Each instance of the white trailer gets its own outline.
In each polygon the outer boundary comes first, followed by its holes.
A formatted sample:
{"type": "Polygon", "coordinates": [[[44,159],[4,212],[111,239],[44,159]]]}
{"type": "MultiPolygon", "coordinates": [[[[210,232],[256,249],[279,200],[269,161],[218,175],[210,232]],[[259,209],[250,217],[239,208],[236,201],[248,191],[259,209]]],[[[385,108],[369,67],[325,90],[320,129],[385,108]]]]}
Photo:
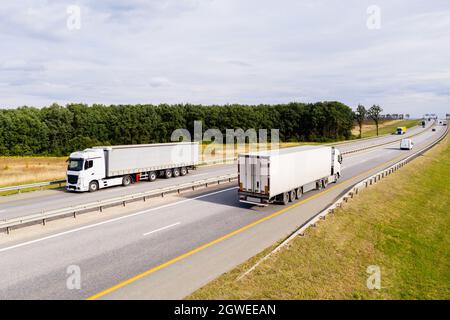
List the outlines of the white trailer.
{"type": "Polygon", "coordinates": [[[284,204],[299,198],[304,193],[311,190],[325,188],[329,183],[337,181],[341,175],[341,170],[342,156],[339,150],[334,147],[322,146],[304,146],[298,147],[267,151],[255,152],[238,155],[239,189],[239,199],[241,202],[254,204],[263,206],[273,202],[278,202],[284,204]]]}
{"type": "Polygon", "coordinates": [[[119,185],[127,186],[135,182],[142,180],[154,181],[160,176],[167,178],[182,176],[186,175],[189,169],[193,168],[198,164],[199,154],[199,143],[184,142],[184,143],[149,144],[135,145],[113,146],[95,147],[79,152],[75,152],[71,154],[68,161],[67,180],[67,190],[78,191],[80,192],[87,191],[93,192],[103,188],[119,185]]]}

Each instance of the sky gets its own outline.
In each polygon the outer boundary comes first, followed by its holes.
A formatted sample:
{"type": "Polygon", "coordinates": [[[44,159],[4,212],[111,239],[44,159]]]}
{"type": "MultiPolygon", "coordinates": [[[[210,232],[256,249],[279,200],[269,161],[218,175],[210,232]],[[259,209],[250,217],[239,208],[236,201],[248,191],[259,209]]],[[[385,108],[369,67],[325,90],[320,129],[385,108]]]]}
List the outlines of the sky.
{"type": "Polygon", "coordinates": [[[0,108],[11,108],[25,105],[41,107],[55,102],[61,104],[72,103],[132,104],[141,103],[248,104],[302,102],[338,100],[354,108],[360,103],[368,107],[377,103],[388,113],[408,113],[415,117],[427,113],[450,114],[450,2],[446,0],[371,0],[150,0],[106,0],[102,1],[82,0],[16,0],[2,1],[0,12],[0,108]]]}

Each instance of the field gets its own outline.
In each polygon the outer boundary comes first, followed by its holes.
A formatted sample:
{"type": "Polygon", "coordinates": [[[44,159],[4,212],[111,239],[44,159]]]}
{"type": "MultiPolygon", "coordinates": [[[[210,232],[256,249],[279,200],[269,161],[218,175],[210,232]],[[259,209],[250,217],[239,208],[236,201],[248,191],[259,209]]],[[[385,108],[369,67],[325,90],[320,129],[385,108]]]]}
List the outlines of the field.
{"type": "Polygon", "coordinates": [[[269,249],[220,277],[191,295],[188,299],[450,299],[450,145],[448,137],[444,142],[395,173],[364,192],[339,211],[318,224],[317,228],[308,229],[305,236],[296,238],[290,245],[264,262],[252,273],[240,280],[236,279],[273,248],[269,249]],[[381,272],[381,289],[368,289],[367,284],[369,275],[366,269],[370,266],[378,266],[381,272]]]}
{"type": "Polygon", "coordinates": [[[66,167],[66,157],[0,157],[0,186],[6,186],[31,183],[38,182],[64,179],[66,167]]]}
{"type": "MultiPolygon", "coordinates": [[[[408,128],[415,126],[419,123],[419,120],[392,120],[390,121],[386,121],[379,124],[379,135],[388,134],[394,133],[397,127],[402,127],[404,126],[408,128]]],[[[362,128],[362,138],[364,138],[376,136],[376,127],[373,121],[367,121],[362,128]]],[[[359,135],[359,126],[354,126],[356,127],[352,130],[352,134],[358,137],[359,135]]]]}

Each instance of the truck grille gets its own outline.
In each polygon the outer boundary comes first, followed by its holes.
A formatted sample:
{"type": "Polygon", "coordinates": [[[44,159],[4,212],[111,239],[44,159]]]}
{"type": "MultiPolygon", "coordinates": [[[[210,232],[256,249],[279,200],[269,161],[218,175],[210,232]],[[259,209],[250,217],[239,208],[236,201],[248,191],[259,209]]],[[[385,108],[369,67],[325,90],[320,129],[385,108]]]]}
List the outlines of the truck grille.
{"type": "Polygon", "coordinates": [[[78,176],[74,175],[68,175],[67,178],[68,183],[71,184],[77,184],[78,180],[78,176]]]}

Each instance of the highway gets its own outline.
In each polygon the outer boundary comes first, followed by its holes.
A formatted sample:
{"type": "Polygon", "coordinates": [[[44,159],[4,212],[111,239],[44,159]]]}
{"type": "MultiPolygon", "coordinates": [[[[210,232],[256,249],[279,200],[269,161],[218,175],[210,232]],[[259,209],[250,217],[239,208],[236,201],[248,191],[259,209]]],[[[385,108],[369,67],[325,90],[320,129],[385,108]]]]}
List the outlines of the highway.
{"type": "MultiPolygon", "coordinates": [[[[191,171],[187,176],[170,179],[159,179],[152,183],[145,181],[140,182],[125,188],[121,187],[117,187],[101,190],[96,193],[69,193],[62,189],[38,191],[4,197],[0,197],[0,219],[9,219],[51,210],[59,209],[81,204],[123,196],[132,193],[137,193],[188,182],[234,173],[236,173],[236,165],[232,164],[226,165],[216,165],[200,167],[196,170],[191,171]]],[[[359,141],[347,142],[337,146],[343,152],[369,147],[391,141],[400,139],[399,136],[393,135],[359,141]]],[[[420,127],[415,127],[410,129],[404,137],[412,136],[425,130],[420,127]]]]}
{"type": "MultiPolygon", "coordinates": [[[[59,230],[46,231],[46,227],[31,236],[8,239],[6,235],[1,237],[0,248],[0,299],[80,299],[93,298],[116,299],[181,299],[201,286],[280,240],[329,204],[352,184],[397,160],[409,156],[411,151],[400,151],[397,142],[345,156],[343,166],[343,177],[338,184],[330,185],[327,189],[308,193],[300,200],[290,206],[271,205],[263,208],[238,203],[235,183],[188,193],[139,208],[122,208],[121,214],[85,224],[67,225],[59,230]],[[81,270],[81,289],[68,289],[66,285],[68,275],[67,268],[74,265],[81,270]]],[[[9,197],[0,203],[0,217],[17,216],[96,199],[100,199],[174,183],[174,179],[159,181],[153,184],[144,182],[128,188],[115,188],[92,194],[73,194],[60,191],[49,191],[9,197]]],[[[220,165],[201,168],[190,175],[182,178],[191,181],[197,178],[236,172],[236,165],[220,165]]],[[[428,129],[414,138],[416,149],[428,145],[442,134],[444,127],[437,127],[437,132],[428,129]]],[[[389,136],[376,139],[345,144],[339,147],[342,151],[351,150],[376,143],[392,141],[398,136],[389,136]]],[[[409,131],[408,136],[420,132],[421,127],[409,131]]],[[[24,233],[26,229],[16,231],[24,233]]]]}

